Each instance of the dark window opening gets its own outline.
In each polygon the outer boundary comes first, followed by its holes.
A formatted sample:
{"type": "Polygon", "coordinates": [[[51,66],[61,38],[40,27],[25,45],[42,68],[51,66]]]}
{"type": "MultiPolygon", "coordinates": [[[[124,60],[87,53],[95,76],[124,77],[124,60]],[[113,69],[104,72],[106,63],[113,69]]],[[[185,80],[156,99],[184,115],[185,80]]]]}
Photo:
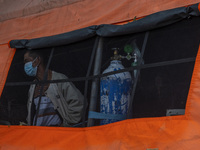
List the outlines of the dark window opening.
{"type": "MultiPolygon", "coordinates": [[[[196,56],[200,41],[199,18],[196,17],[162,28],[150,31],[142,59],[141,68],[138,69],[139,75],[138,80],[133,79],[133,84],[137,81],[136,87],[133,98],[131,119],[132,118],[157,117],[166,116],[167,110],[170,109],[185,109],[186,102],[196,56]],[[183,62],[179,64],[178,60],[183,60],[183,62]],[[190,58],[190,62],[186,60],[190,58]],[[165,66],[162,62],[166,62],[165,66]],[[156,62],[158,66],[154,66],[156,62]],[[151,64],[153,66],[147,66],[151,64]]],[[[82,77],[86,76],[96,37],[90,39],[75,43],[63,46],[55,47],[54,53],[50,65],[50,69],[64,74],[70,79],[82,77]]],[[[20,121],[26,122],[27,109],[26,105],[28,95],[29,85],[23,86],[5,86],[0,101],[0,120],[4,120],[8,121],[12,124],[19,124],[20,121]]],[[[145,32],[123,36],[111,37],[103,38],[103,50],[101,66],[101,74],[110,64],[111,58],[114,53],[113,48],[119,48],[118,54],[124,56],[128,55],[124,51],[125,45],[130,45],[135,42],[141,53],[146,32],[145,32]]],[[[23,56],[26,50],[24,49],[20,49],[16,51],[7,79],[6,83],[15,82],[30,82],[34,79],[27,76],[24,71],[23,56]]],[[[89,109],[92,84],[92,77],[88,84],[88,91],[86,96],[88,103],[85,115],[85,120],[88,121],[88,113],[89,109]]],[[[85,90],[85,79],[78,81],[73,81],[74,85],[80,90],[83,95],[85,90]]],[[[122,65],[126,68],[130,68],[134,60],[121,59],[122,65]]],[[[40,50],[45,54],[47,62],[52,48],[45,48],[40,50]]],[[[98,91],[96,112],[100,112],[100,88],[98,91]]],[[[99,125],[100,121],[96,118],[94,125],[99,125]]],[[[90,73],[91,77],[93,74],[93,68],[90,73]]],[[[133,71],[130,72],[133,78],[133,71]]],[[[92,67],[94,67],[94,61],[92,67]]]]}

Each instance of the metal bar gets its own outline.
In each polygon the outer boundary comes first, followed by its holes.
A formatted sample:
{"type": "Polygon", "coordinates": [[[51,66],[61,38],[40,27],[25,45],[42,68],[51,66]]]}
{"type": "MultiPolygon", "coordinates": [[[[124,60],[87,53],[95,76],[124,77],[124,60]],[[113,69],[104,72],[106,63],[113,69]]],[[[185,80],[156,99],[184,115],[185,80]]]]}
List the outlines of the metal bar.
{"type": "MultiPolygon", "coordinates": [[[[99,40],[97,49],[96,54],[95,62],[94,66],[94,70],[93,74],[96,75],[100,74],[101,64],[102,58],[103,44],[103,40],[102,36],[99,40]]],[[[96,111],[97,99],[98,92],[99,86],[98,87],[99,79],[100,78],[97,78],[93,80],[92,84],[91,95],[90,100],[90,104],[89,111],[96,111]]],[[[87,127],[92,126],[94,125],[94,119],[89,118],[88,121],[87,127]]]]}
{"type": "MultiPolygon", "coordinates": [[[[132,118],[132,109],[133,101],[135,94],[135,92],[138,80],[140,74],[140,70],[138,70],[136,74],[135,80],[133,86],[133,88],[131,94],[131,98],[128,105],[128,112],[127,117],[128,119],[132,118]]],[[[149,31],[148,30],[145,34],[145,36],[141,52],[141,57],[138,62],[139,66],[140,64],[141,66],[142,60],[146,46],[149,35],[149,31]]]]}
{"type": "MultiPolygon", "coordinates": [[[[45,74],[44,72],[43,80],[46,81],[48,76],[48,71],[51,60],[53,56],[54,48],[52,48],[51,52],[47,65],[45,69],[45,74]]],[[[34,124],[35,126],[37,123],[38,115],[40,107],[41,99],[44,88],[44,84],[46,83],[43,83],[40,90],[40,95],[38,105],[35,116],[36,116],[36,118],[34,124]]]]}
{"type": "Polygon", "coordinates": [[[142,69],[152,68],[156,67],[160,67],[164,66],[180,64],[185,63],[195,62],[196,58],[197,57],[190,57],[192,58],[187,58],[175,60],[166,61],[154,63],[141,65],[139,66],[135,66],[124,69],[119,70],[110,72],[108,73],[102,74],[86,77],[81,77],[66,79],[53,80],[41,81],[23,82],[10,82],[5,84],[5,86],[21,86],[35,84],[52,83],[58,83],[80,81],[88,80],[92,80],[96,78],[99,78],[114,74],[119,73],[135,70],[142,69]]]}
{"type": "Polygon", "coordinates": [[[94,59],[96,50],[98,45],[99,39],[99,37],[97,37],[94,44],[92,52],[90,59],[90,60],[86,76],[85,84],[84,93],[84,103],[83,107],[82,122],[82,126],[85,127],[85,122],[86,124],[85,120],[86,120],[85,118],[87,106],[88,105],[87,100],[88,86],[88,81],[90,81],[86,78],[89,77],[92,67],[92,66],[94,59]]]}

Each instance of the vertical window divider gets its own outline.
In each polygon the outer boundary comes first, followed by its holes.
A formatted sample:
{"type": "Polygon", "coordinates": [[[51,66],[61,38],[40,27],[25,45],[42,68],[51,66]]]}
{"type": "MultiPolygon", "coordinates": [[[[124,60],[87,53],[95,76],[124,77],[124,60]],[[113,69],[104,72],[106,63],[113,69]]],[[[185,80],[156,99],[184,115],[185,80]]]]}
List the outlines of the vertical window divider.
{"type": "Polygon", "coordinates": [[[89,82],[88,78],[90,74],[92,67],[92,66],[94,59],[97,48],[99,41],[100,37],[98,36],[97,35],[93,48],[92,53],[91,55],[89,64],[86,76],[84,91],[84,101],[83,108],[82,123],[82,127],[83,127],[87,126],[85,125],[86,119],[86,112],[88,104],[87,100],[88,86],[88,80],[89,82]]]}
{"type": "MultiPolygon", "coordinates": [[[[96,76],[94,75],[99,75],[101,70],[102,53],[103,51],[103,37],[99,37],[101,38],[99,39],[97,48],[96,53],[94,68],[93,75],[96,76]]],[[[95,78],[92,82],[91,94],[90,98],[90,102],[89,111],[96,111],[97,103],[97,97],[99,88],[98,86],[99,82],[99,78],[95,78]]],[[[90,118],[88,118],[88,121],[87,126],[89,127],[94,125],[94,119],[90,118]]]]}
{"type": "MultiPolygon", "coordinates": [[[[134,72],[135,68],[133,71],[133,76],[132,74],[134,81],[134,82],[131,93],[131,98],[128,105],[128,110],[127,119],[128,119],[132,118],[133,112],[132,113],[133,109],[132,111],[133,100],[135,95],[135,92],[138,80],[140,74],[140,70],[139,68],[136,74],[136,76],[134,79],[134,72]]],[[[146,45],[148,40],[149,35],[149,31],[148,30],[145,34],[144,41],[142,47],[141,54],[141,58],[140,58],[138,63],[139,65],[139,67],[142,63],[142,61],[145,49],[146,49],[146,45]]]]}
{"type": "Polygon", "coordinates": [[[48,74],[48,70],[53,56],[54,50],[54,46],[51,50],[50,56],[48,60],[47,67],[46,65],[45,72],[43,77],[43,81],[44,83],[41,83],[40,96],[39,97],[38,106],[37,107],[35,117],[36,115],[35,119],[34,126],[36,126],[39,112],[41,100],[42,94],[43,93],[45,81],[47,81],[48,74]]]}

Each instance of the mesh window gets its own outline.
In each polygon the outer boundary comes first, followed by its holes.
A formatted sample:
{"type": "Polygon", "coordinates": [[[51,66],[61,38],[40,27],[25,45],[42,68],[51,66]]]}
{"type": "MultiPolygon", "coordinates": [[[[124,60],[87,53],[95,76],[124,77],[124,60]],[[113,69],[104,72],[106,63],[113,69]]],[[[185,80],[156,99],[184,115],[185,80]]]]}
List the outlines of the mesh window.
{"type": "MultiPolygon", "coordinates": [[[[118,55],[127,56],[124,50],[126,45],[131,45],[135,42],[140,53],[142,54],[143,47],[145,47],[141,63],[137,71],[139,74],[138,78],[134,78],[134,70],[129,71],[132,76],[132,91],[135,83],[136,86],[131,107],[131,118],[154,117],[166,116],[167,109],[185,109],[186,102],[196,56],[199,45],[200,30],[199,27],[200,22],[199,18],[194,17],[163,28],[149,31],[149,35],[145,46],[144,43],[146,32],[144,32],[122,36],[103,38],[103,52],[100,72],[102,73],[109,65],[114,52],[112,48],[119,48],[118,55]]],[[[86,76],[91,56],[95,43],[96,37],[68,45],[56,47],[50,65],[50,69],[64,74],[71,79],[82,77],[86,76]]],[[[29,85],[21,86],[5,86],[1,97],[0,106],[0,119],[9,121],[12,124],[19,124],[20,121],[26,121],[27,109],[26,111],[27,96],[29,85]]],[[[22,82],[33,81],[33,78],[28,77],[23,70],[24,66],[23,60],[23,56],[26,50],[24,48],[16,51],[8,76],[6,83],[15,82],[22,82]]],[[[92,84],[92,79],[90,79],[86,95],[88,103],[85,115],[86,119],[87,119],[90,103],[90,99],[92,84]]],[[[85,79],[78,81],[73,81],[76,87],[84,94],[85,88],[85,79]]],[[[134,60],[134,59],[127,60],[125,57],[122,61],[122,65],[126,68],[130,68],[134,60]]],[[[40,50],[45,54],[46,58],[45,60],[48,60],[52,48],[45,48],[40,50]]],[[[96,111],[100,112],[100,91],[98,91],[96,111]]],[[[99,125],[99,120],[95,119],[95,125],[99,125]]],[[[92,76],[93,68],[89,75],[92,76]]],[[[94,61],[92,66],[94,69],[94,61]]]]}

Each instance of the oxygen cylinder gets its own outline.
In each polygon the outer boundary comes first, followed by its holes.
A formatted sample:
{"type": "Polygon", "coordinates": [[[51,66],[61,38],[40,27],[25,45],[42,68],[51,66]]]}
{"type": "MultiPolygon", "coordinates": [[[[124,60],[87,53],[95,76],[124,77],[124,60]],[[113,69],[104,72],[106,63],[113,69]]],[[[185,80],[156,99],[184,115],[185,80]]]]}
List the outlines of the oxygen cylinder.
{"type": "MultiPolygon", "coordinates": [[[[104,114],[115,114],[126,115],[128,111],[128,104],[131,96],[131,86],[132,82],[131,75],[129,72],[122,72],[124,73],[119,73],[107,76],[102,78],[100,82],[100,112],[104,114]]],[[[124,67],[121,62],[120,60],[112,60],[110,63],[109,67],[103,71],[103,74],[114,71],[122,69],[124,69],[124,67]]],[[[100,124],[102,125],[115,122],[120,120],[112,119],[103,119],[100,124]]]]}

